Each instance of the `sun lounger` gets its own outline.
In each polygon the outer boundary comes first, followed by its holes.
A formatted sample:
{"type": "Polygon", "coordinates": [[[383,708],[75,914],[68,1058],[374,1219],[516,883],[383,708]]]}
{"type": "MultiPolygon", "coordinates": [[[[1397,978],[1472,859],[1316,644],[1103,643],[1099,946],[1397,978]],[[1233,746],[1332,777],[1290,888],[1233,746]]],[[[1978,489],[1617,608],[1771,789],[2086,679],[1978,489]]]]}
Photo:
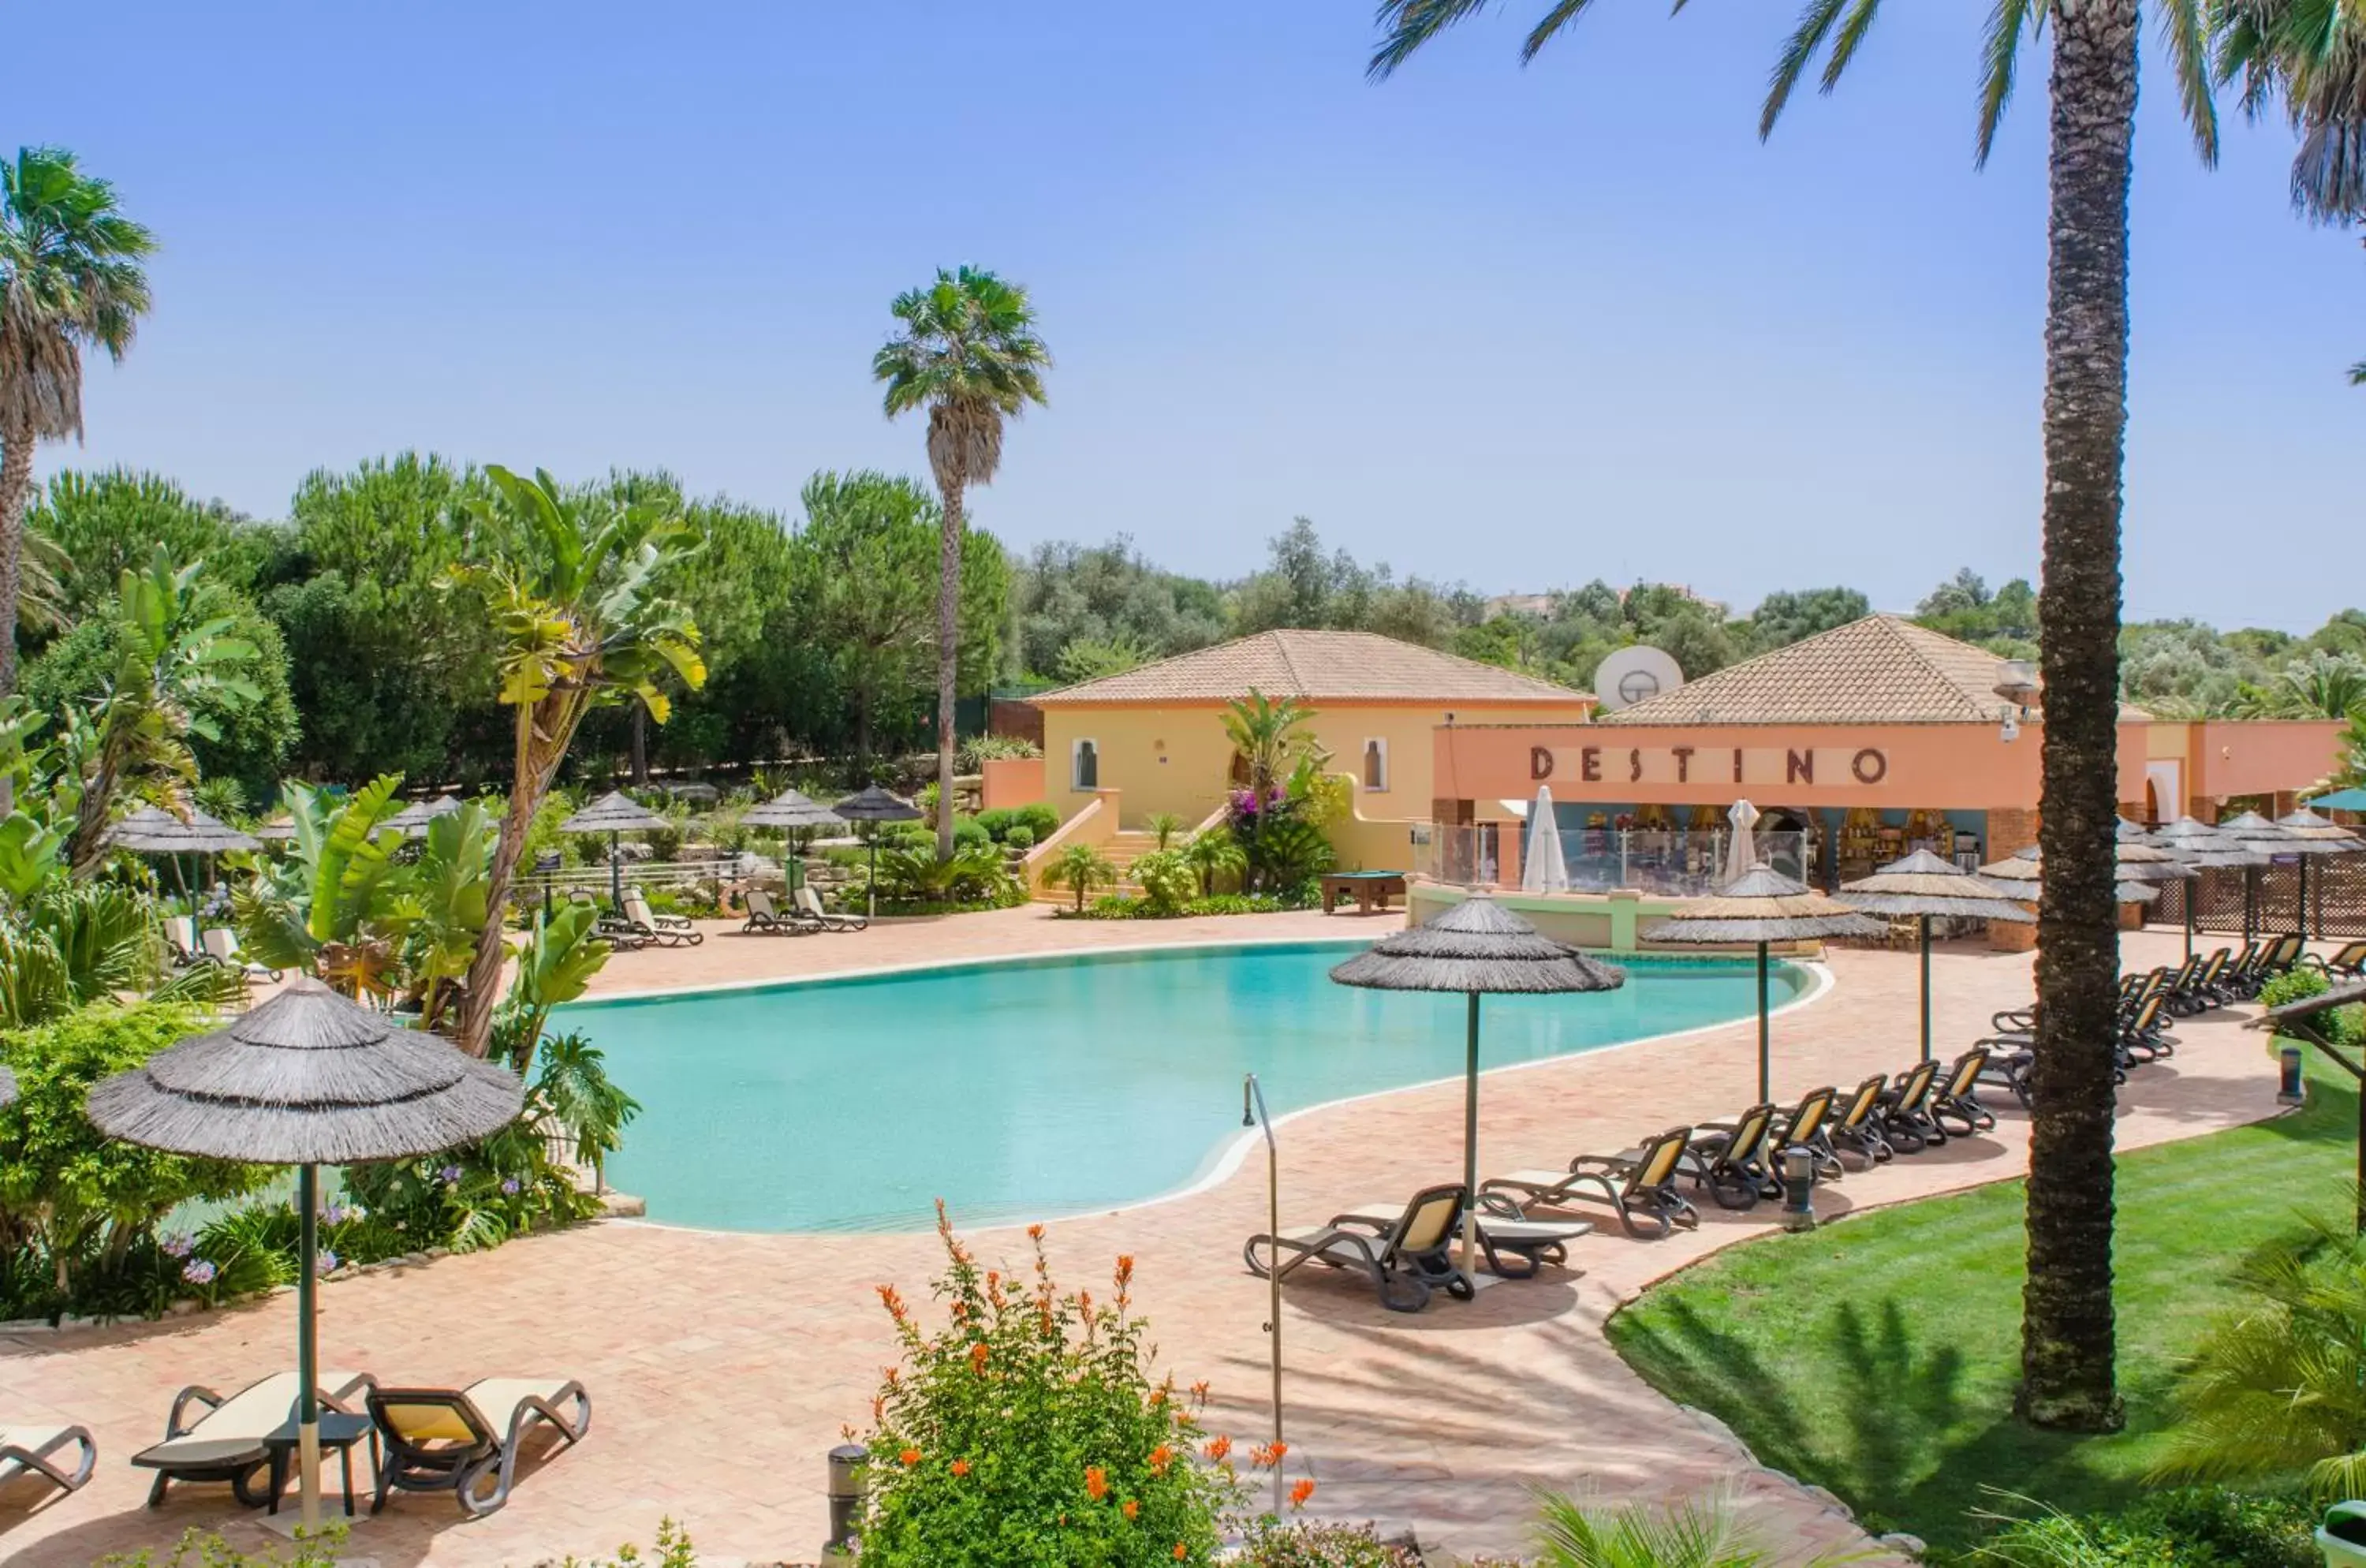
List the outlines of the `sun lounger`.
{"type": "Polygon", "coordinates": [[[741,929],[743,932],[780,932],[801,933],[821,929],[811,921],[799,919],[781,910],[771,894],[765,890],[750,888],[743,895],[747,919],[741,929]]]}
{"type": "Polygon", "coordinates": [[[1365,1226],[1333,1224],[1248,1238],[1243,1258],[1252,1273],[1285,1280],[1310,1261],[1369,1275],[1385,1309],[1410,1314],[1424,1309],[1437,1286],[1459,1299],[1469,1299],[1475,1290],[1450,1258],[1468,1194],[1460,1184],[1430,1188],[1418,1192],[1383,1233],[1376,1235],[1365,1226]]]}
{"type": "Polygon", "coordinates": [[[1680,1161],[1680,1168],[1692,1177],[1696,1189],[1705,1185],[1719,1206],[1730,1210],[1749,1210],[1763,1197],[1780,1196],[1767,1158],[1778,1108],[1763,1102],[1745,1111],[1729,1124],[1707,1123],[1696,1128],[1680,1161]]]}
{"type": "Polygon", "coordinates": [[[1825,1146],[1838,1164],[1843,1152],[1853,1152],[1862,1159],[1865,1169],[1894,1158],[1894,1152],[1882,1133],[1881,1100],[1889,1082],[1887,1074],[1876,1074],[1862,1081],[1829,1122],[1823,1133],[1825,1146]]]}
{"type": "MultiPolygon", "coordinates": [[[[1560,1265],[1567,1262],[1567,1244],[1592,1233],[1594,1227],[1591,1221],[1537,1221],[1488,1212],[1483,1205],[1475,1216],[1478,1240],[1489,1271],[1504,1279],[1531,1278],[1547,1263],[1560,1265]]],[[[1332,1218],[1333,1226],[1363,1228],[1383,1233],[1399,1219],[1403,1210],[1395,1201],[1384,1200],[1358,1205],[1332,1218]]]]}
{"type": "MultiPolygon", "coordinates": [[[[132,1465],[157,1471],[148,1499],[151,1508],[163,1506],[169,1483],[229,1483],[242,1505],[260,1507],[269,1500],[266,1493],[250,1488],[257,1473],[267,1468],[270,1457],[264,1439],[292,1419],[300,1389],[297,1373],[288,1371],[269,1375],[227,1398],[202,1385],[185,1386],[174,1398],[164,1439],[131,1457],[132,1465]]],[[[317,1393],[322,1408],[355,1414],[347,1400],[376,1386],[369,1375],[323,1371],[317,1393]]]]}
{"type": "Polygon", "coordinates": [[[163,928],[173,963],[177,966],[186,967],[207,961],[208,956],[200,945],[193,916],[170,916],[163,920],[163,928]]]}
{"type": "Polygon", "coordinates": [[[1844,1172],[1836,1151],[1830,1145],[1826,1135],[1836,1089],[1828,1086],[1811,1089],[1787,1115],[1778,1115],[1768,1152],[1769,1169],[1779,1177],[1784,1154],[1792,1146],[1806,1149],[1815,1160],[1816,1177],[1836,1179],[1844,1172]]]}
{"type": "Polygon", "coordinates": [[[1988,1066],[1990,1054],[1987,1048],[1977,1046],[1961,1055],[1933,1085],[1929,1103],[1931,1117],[1944,1128],[1951,1124],[1960,1129],[1959,1135],[1966,1136],[1995,1127],[1995,1116],[1977,1100],[1977,1088],[1988,1066]]]}
{"type": "Polygon", "coordinates": [[[834,931],[859,931],[867,929],[867,918],[854,914],[835,914],[826,911],[810,884],[799,886],[794,896],[794,913],[800,918],[817,924],[824,930],[834,931]]]}
{"type": "Polygon", "coordinates": [[[1516,1211],[1523,1216],[1530,1207],[1564,1208],[1578,1201],[1606,1202],[1614,1208],[1628,1234],[1655,1239],[1666,1236],[1675,1226],[1698,1227],[1699,1214],[1673,1186],[1694,1130],[1688,1126],[1669,1130],[1638,1147],[1612,1156],[1578,1156],[1566,1170],[1521,1170],[1482,1182],[1482,1194],[1516,1194],[1516,1211]]]}
{"type": "Polygon", "coordinates": [[[2366,977],[2366,941],[2355,941],[2347,943],[2329,958],[2305,953],[2302,961],[2334,979],[2355,979],[2366,977]]]}
{"type": "Polygon", "coordinates": [[[77,1426],[16,1425],[0,1428],[0,1485],[25,1474],[39,1475],[62,1493],[72,1493],[84,1485],[94,1472],[96,1458],[96,1445],[86,1428],[77,1426]],[[70,1444],[78,1446],[78,1461],[70,1472],[51,1457],[70,1444]]]}
{"type": "Polygon", "coordinates": [[[283,977],[282,972],[248,962],[239,945],[234,933],[228,927],[210,927],[205,930],[200,940],[204,954],[211,961],[238,971],[249,977],[263,978],[276,983],[283,977]]]}
{"type": "Polygon", "coordinates": [[[381,1509],[393,1491],[450,1491],[464,1513],[477,1518],[504,1506],[513,1486],[523,1438],[538,1424],[546,1424],[570,1447],[589,1431],[592,1410],[590,1398],[579,1382],[553,1379],[492,1378],[456,1390],[414,1387],[373,1389],[366,1403],[383,1444],[372,1512],[381,1509]]]}
{"type": "Polygon", "coordinates": [[[642,893],[637,889],[626,893],[625,902],[625,916],[648,941],[666,946],[699,945],[703,941],[703,934],[695,930],[693,921],[687,918],[658,915],[653,912],[642,893]]]}
{"type": "Polygon", "coordinates": [[[1899,1075],[1894,1087],[1883,1094],[1879,1109],[1884,1137],[1898,1152],[1913,1153],[1945,1143],[1947,1134],[1932,1114],[1931,1102],[1937,1080],[1938,1064],[1925,1060],[1899,1075]]]}

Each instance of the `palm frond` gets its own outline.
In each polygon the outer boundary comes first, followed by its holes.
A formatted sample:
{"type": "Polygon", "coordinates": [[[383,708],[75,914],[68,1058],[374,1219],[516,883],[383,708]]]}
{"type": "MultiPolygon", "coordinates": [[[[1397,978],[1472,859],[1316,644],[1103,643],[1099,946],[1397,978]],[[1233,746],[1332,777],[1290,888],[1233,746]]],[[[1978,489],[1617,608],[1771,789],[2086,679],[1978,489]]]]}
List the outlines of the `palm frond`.
{"type": "MultiPolygon", "coordinates": [[[[1759,130],[1762,141],[1770,136],[1797,84],[1813,62],[1848,4],[1848,0],[1809,0],[1779,54],[1761,113],[1759,130]]],[[[1860,9],[1870,8],[1861,0],[1860,9]]]]}
{"type": "Polygon", "coordinates": [[[1996,136],[2014,87],[2021,50],[2025,35],[2042,30],[2047,0],[1995,0],[1985,29],[1982,51],[1981,89],[1976,143],[1976,166],[1984,167],[1992,152],[1996,136]]]}
{"type": "Polygon", "coordinates": [[[2150,0],[2158,7],[2162,35],[2175,73],[2180,103],[2198,152],[2205,166],[2214,166],[2218,152],[2218,130],[2208,34],[2209,23],[2203,12],[2203,0],[2150,0]]]}

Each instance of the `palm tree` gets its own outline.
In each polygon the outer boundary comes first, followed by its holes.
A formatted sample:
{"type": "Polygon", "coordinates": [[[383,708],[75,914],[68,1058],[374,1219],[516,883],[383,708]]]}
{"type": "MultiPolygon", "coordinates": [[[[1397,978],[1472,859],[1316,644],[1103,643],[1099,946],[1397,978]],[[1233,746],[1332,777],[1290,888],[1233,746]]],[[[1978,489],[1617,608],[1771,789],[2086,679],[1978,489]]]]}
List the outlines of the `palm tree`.
{"type": "Polygon", "coordinates": [[[82,354],[99,347],[118,362],[130,346],[138,320],[151,306],[148,282],[140,264],[155,247],[149,231],[121,216],[110,184],[81,175],[72,153],[55,147],[22,147],[13,165],[0,163],[0,696],[16,690],[16,640],[25,520],[30,497],[32,459],[38,441],[82,435],[82,354]]]}
{"type": "Polygon", "coordinates": [[[1068,887],[1075,892],[1076,912],[1083,912],[1085,897],[1095,886],[1114,886],[1117,880],[1117,867],[1093,845],[1074,843],[1067,846],[1045,874],[1045,881],[1052,886],[1068,887]]]}
{"type": "Polygon", "coordinates": [[[2256,118],[2281,99],[2301,140],[2290,174],[2293,203],[2314,221],[2340,223],[2366,214],[2366,41],[2349,5],[2321,0],[2223,0],[2216,16],[2218,80],[2242,82],[2242,107],[2256,118]]]}
{"type": "MultiPolygon", "coordinates": [[[[958,616],[965,491],[990,483],[1000,467],[1004,422],[1046,401],[1041,375],[1052,363],[1025,289],[965,265],[953,273],[940,269],[933,286],[899,295],[890,308],[902,329],[873,356],[873,377],[885,383],[884,410],[890,418],[924,407],[929,411],[928,455],[942,502],[938,593],[938,775],[949,797],[953,773],[958,616]]],[[[940,810],[936,821],[939,859],[952,859],[954,826],[951,810],[940,810]]]]}
{"type": "MultiPolygon", "coordinates": [[[[2045,693],[2040,839],[2048,870],[2039,913],[2039,1020],[2026,1219],[2028,1247],[2018,1413],[2034,1425],[2084,1431],[2116,1429],[2124,1416],[2114,1380],[2112,1024],[2118,964],[2113,898],[2123,443],[2126,418],[2128,209],[2138,56],[2138,0],[1996,0],[1986,43],[1976,158],[1984,164],[2012,88],[2023,38],[2051,23],[2049,282],[2042,423],[2045,460],[2041,672],[2045,693]]],[[[1820,88],[1835,87],[1876,18],[1881,0],[1808,0],[1775,65],[1762,113],[1761,136],[1770,133],[1795,87],[1820,57],[1820,88]]],[[[2203,159],[2214,160],[2216,131],[2198,0],[2158,0],[2181,100],[2203,159]]],[[[1383,0],[1371,73],[1383,78],[1444,29],[1486,8],[1487,0],[1383,0]]],[[[1556,0],[1527,39],[1523,57],[1533,57],[1588,8],[1588,0],[1556,0]]]]}
{"type": "Polygon", "coordinates": [[[497,501],[482,512],[492,560],[458,573],[484,593],[498,642],[499,702],[514,708],[513,782],[484,899],[489,911],[468,971],[456,1039],[463,1049],[480,1057],[487,1053],[507,949],[501,918],[529,830],[585,715],[595,705],[637,700],[659,724],[670,716],[669,701],[657,682],[670,669],[693,691],[705,681],[697,629],[686,608],[653,589],[652,581],[690,548],[692,532],[674,509],[658,502],[624,503],[610,496],[567,494],[546,471],[530,480],[491,466],[497,501]]]}
{"type": "Polygon", "coordinates": [[[107,853],[107,832],[120,787],[135,779],[169,807],[186,816],[198,771],[187,737],[212,738],[213,727],[200,710],[209,699],[239,705],[259,701],[260,692],[244,673],[258,655],[254,644],[229,636],[230,616],[204,618],[197,592],[200,564],[176,567],[160,545],[144,571],[122,573],[115,637],[116,666],[94,715],[94,740],[67,861],[75,879],[88,879],[99,870],[107,853]]]}
{"type": "Polygon", "coordinates": [[[1186,823],[1178,814],[1162,811],[1152,815],[1145,822],[1145,829],[1155,835],[1156,850],[1162,852],[1166,851],[1175,836],[1184,829],[1186,823]]]}
{"type": "Polygon", "coordinates": [[[1218,876],[1245,874],[1248,862],[1238,841],[1230,831],[1218,826],[1200,832],[1185,840],[1179,852],[1200,878],[1202,897],[1212,897],[1218,876]]]}
{"type": "Polygon", "coordinates": [[[1231,699],[1221,721],[1227,738],[1237,754],[1246,776],[1242,782],[1262,803],[1273,789],[1285,783],[1296,760],[1315,744],[1308,729],[1315,714],[1292,695],[1273,701],[1253,687],[1245,698],[1231,699]]]}

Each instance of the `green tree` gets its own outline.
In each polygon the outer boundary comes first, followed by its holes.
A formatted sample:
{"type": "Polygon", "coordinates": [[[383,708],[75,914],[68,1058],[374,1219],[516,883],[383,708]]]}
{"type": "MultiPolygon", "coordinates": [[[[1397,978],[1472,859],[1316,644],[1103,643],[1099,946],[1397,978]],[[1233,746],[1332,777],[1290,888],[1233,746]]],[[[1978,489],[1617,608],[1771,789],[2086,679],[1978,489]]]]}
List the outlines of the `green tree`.
{"type": "MultiPolygon", "coordinates": [[[[2035,1425],[2078,1430],[2116,1429],[2124,1416],[2115,1384],[2112,1299],[2112,1025],[2118,972],[2112,827],[2116,817],[2120,525],[2128,348],[2128,206],[2137,70],[2138,0],[2000,0],[1989,17],[1977,152],[1984,164],[2013,87],[2022,43],[2041,20],[2051,24],[2049,279],[2042,427],[2045,454],[2042,677],[2045,692],[2041,843],[2048,869],[2039,917],[2039,1016],[2027,1213],[2028,1256],[2019,1414],[2035,1425]]],[[[1821,59],[1820,87],[1835,87],[1877,15],[1880,0],[1809,0],[1774,71],[1759,129],[1768,135],[1798,83],[1821,59]]],[[[2197,0],[2156,0],[2183,107],[2205,160],[2214,159],[2217,134],[2197,0]]],[[[1486,0],[1383,0],[1373,73],[1384,76],[1447,28],[1485,8],[1486,0]]],[[[1587,9],[1586,0],[1559,0],[1527,38],[1531,58],[1587,9]]]]}
{"type": "Polygon", "coordinates": [[[110,610],[123,570],[142,569],[160,544],[178,561],[204,560],[209,582],[243,592],[251,588],[271,542],[271,534],[219,502],[199,502],[173,479],[156,474],[118,468],[92,474],[69,469],[53,475],[31,505],[27,525],[50,538],[65,560],[59,577],[62,604],[69,621],[110,610]]]}
{"type": "Polygon", "coordinates": [[[1220,722],[1238,758],[1244,785],[1261,799],[1285,784],[1300,759],[1316,747],[1310,728],[1315,712],[1292,695],[1273,701],[1253,687],[1245,697],[1229,700],[1220,722]]]}
{"type": "MultiPolygon", "coordinates": [[[[485,905],[503,910],[528,832],[586,714],[594,706],[637,699],[662,723],[670,704],[658,681],[668,671],[693,690],[704,682],[697,626],[682,605],[654,591],[653,583],[690,541],[680,516],[652,505],[616,505],[568,494],[545,472],[527,481],[497,466],[487,470],[501,498],[481,519],[494,545],[488,563],[465,569],[459,580],[479,591],[499,640],[499,701],[514,711],[513,770],[508,805],[490,868],[485,905]]],[[[499,918],[486,921],[468,973],[456,1042],[473,1055],[486,1055],[507,947],[499,918]]]]}
{"type": "MultiPolygon", "coordinates": [[[[885,384],[884,409],[890,418],[925,408],[929,418],[927,450],[942,504],[937,591],[938,778],[948,782],[954,776],[955,723],[965,495],[969,486],[990,484],[1000,466],[1005,423],[1045,400],[1042,374],[1052,363],[1025,288],[1006,283],[993,273],[963,265],[956,271],[940,270],[933,285],[899,295],[890,308],[901,329],[873,357],[873,377],[885,384]]],[[[953,853],[953,813],[941,810],[936,824],[939,859],[950,861],[953,853]]]]}
{"type": "Polygon", "coordinates": [[[199,564],[176,567],[160,547],[143,571],[124,571],[114,628],[115,668],[96,702],[91,754],[82,784],[80,809],[68,857],[74,877],[86,878],[96,873],[108,852],[106,835],[119,788],[132,783],[177,809],[185,809],[199,772],[190,738],[219,739],[221,731],[211,715],[257,703],[263,694],[251,677],[258,649],[232,635],[232,616],[210,614],[198,591],[199,564]]]}
{"type": "Polygon", "coordinates": [[[56,147],[25,147],[12,164],[0,164],[0,696],[16,691],[16,624],[33,457],[38,441],[82,435],[82,357],[95,348],[119,361],[130,345],[139,319],[151,306],[150,289],[141,264],[155,248],[150,231],[121,215],[112,186],[81,173],[72,153],[56,147]]]}
{"type": "Polygon", "coordinates": [[[1796,592],[1779,592],[1767,594],[1752,613],[1741,637],[1754,652],[1782,648],[1871,615],[1870,602],[1862,592],[1839,586],[1796,592]]]}
{"type": "Polygon", "coordinates": [[[1065,848],[1044,874],[1047,885],[1073,889],[1076,911],[1082,912],[1086,897],[1093,886],[1113,886],[1117,880],[1117,867],[1093,845],[1074,842],[1065,848]]]}
{"type": "Polygon", "coordinates": [[[1148,562],[1127,537],[1121,536],[1108,544],[1089,547],[1070,543],[1045,543],[1012,565],[1012,631],[1009,674],[1053,678],[1071,682],[1132,667],[1115,657],[1140,655],[1137,664],[1208,646],[1229,635],[1222,591],[1211,581],[1159,570],[1148,562]],[[1087,651],[1070,658],[1080,644],[1087,651]]]}
{"type": "Polygon", "coordinates": [[[1219,877],[1239,877],[1246,872],[1247,860],[1236,838],[1227,829],[1220,827],[1208,829],[1188,839],[1179,851],[1186,863],[1198,874],[1202,897],[1212,897],[1219,877]]]}

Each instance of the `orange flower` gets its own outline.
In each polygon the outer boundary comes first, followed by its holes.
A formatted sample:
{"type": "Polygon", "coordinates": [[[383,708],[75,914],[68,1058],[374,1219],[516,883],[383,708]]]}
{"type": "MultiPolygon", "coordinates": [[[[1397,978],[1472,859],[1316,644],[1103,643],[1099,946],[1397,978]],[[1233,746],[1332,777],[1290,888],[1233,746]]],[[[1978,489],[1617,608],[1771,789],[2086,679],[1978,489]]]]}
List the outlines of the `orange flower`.
{"type": "Polygon", "coordinates": [[[1104,1499],[1108,1493],[1109,1485],[1105,1471],[1101,1466],[1088,1466],[1086,1472],[1086,1483],[1088,1495],[1096,1504],[1104,1499]]]}
{"type": "Polygon", "coordinates": [[[1185,1561],[1188,1556],[1188,1550],[1184,1542],[1177,1541],[1173,1550],[1173,1556],[1176,1561],[1180,1562],[1185,1561]]]}
{"type": "Polygon", "coordinates": [[[875,1287],[884,1303],[893,1318],[899,1324],[905,1322],[907,1316],[907,1310],[897,1290],[892,1284],[882,1284],[875,1287]]]}
{"type": "Polygon", "coordinates": [[[922,1457],[920,1450],[916,1448],[907,1447],[901,1450],[898,1456],[901,1463],[907,1468],[915,1466],[919,1462],[922,1457]]]}
{"type": "Polygon", "coordinates": [[[965,1460],[957,1459],[951,1463],[951,1472],[956,1477],[964,1477],[970,1473],[971,1466],[965,1460]]]}
{"type": "Polygon", "coordinates": [[[872,1406],[874,1426],[884,1421],[885,1399],[884,1395],[873,1397],[872,1406]]]}
{"type": "Polygon", "coordinates": [[[1163,1387],[1153,1391],[1148,1402],[1151,1408],[1155,1409],[1165,1405],[1168,1396],[1168,1391],[1163,1387]]]}
{"type": "Polygon", "coordinates": [[[1234,1440],[1228,1436],[1218,1436],[1204,1446],[1205,1456],[1212,1462],[1222,1462],[1230,1453],[1234,1440]]]}
{"type": "Polygon", "coordinates": [[[1209,1398],[1211,1384],[1207,1380],[1201,1380],[1191,1385],[1190,1392],[1196,1404],[1204,1404],[1209,1398]]]}
{"type": "Polygon", "coordinates": [[[1117,1288],[1121,1292],[1129,1285],[1134,1270],[1134,1258],[1131,1255],[1120,1255],[1117,1260],[1114,1280],[1117,1288]]]}
{"type": "Polygon", "coordinates": [[[1148,1462],[1155,1474],[1164,1474],[1176,1457],[1176,1451],[1171,1446],[1162,1443],[1154,1449],[1148,1458],[1148,1462]]]}
{"type": "Polygon", "coordinates": [[[1290,1488],[1289,1495],[1290,1505],[1294,1509],[1302,1508],[1316,1490],[1316,1483],[1311,1478],[1302,1478],[1290,1488]]]}
{"type": "Polygon", "coordinates": [[[1277,1442],[1272,1444],[1257,1446],[1252,1450],[1251,1458],[1254,1466],[1260,1469],[1277,1467],[1289,1450],[1285,1443],[1277,1442]]]}
{"type": "Polygon", "coordinates": [[[988,1345],[983,1341],[972,1345],[969,1357],[974,1373],[980,1375],[984,1374],[990,1353],[988,1345]]]}
{"type": "Polygon", "coordinates": [[[1028,1228],[1026,1233],[1031,1242],[1041,1242],[1044,1235],[1044,1227],[1041,1223],[1031,1224],[1028,1228]]]}
{"type": "Polygon", "coordinates": [[[1130,1522],[1137,1518],[1140,1509],[1139,1502],[1129,1498],[1122,1506],[1122,1512],[1125,1518],[1130,1522]]]}

